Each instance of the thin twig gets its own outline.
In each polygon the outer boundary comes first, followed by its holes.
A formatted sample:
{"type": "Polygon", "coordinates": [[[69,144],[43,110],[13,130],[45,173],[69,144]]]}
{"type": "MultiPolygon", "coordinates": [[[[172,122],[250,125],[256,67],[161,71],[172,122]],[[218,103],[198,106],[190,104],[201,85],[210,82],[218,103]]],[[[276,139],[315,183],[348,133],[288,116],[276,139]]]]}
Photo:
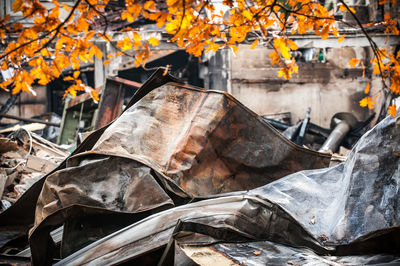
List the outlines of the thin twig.
{"type": "Polygon", "coordinates": [[[358,25],[361,29],[365,36],[369,42],[376,58],[377,58],[378,62],[377,62],[379,70],[381,76],[381,80],[384,88],[387,88],[388,86],[386,84],[384,77],[383,72],[381,68],[381,64],[382,60],[380,54],[379,49],[377,45],[369,35],[363,26],[361,22],[355,14],[347,4],[342,0],[337,0],[343,5],[356,21],[358,25]]]}

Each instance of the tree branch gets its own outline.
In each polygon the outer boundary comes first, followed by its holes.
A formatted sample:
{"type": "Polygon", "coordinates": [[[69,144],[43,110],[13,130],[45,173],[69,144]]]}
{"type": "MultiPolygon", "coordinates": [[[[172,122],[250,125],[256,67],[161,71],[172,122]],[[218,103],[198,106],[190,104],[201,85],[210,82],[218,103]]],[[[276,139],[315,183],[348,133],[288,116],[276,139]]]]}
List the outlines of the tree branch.
{"type": "Polygon", "coordinates": [[[342,0],[337,0],[343,5],[356,21],[358,25],[361,29],[363,33],[366,37],[370,44],[376,58],[377,58],[378,62],[377,62],[379,70],[381,76],[381,80],[384,88],[387,88],[388,86],[386,84],[381,66],[382,60],[380,54],[379,49],[377,45],[369,35],[363,26],[361,22],[355,14],[347,4],[342,0]]]}
{"type": "MultiPolygon", "coordinates": [[[[48,44],[54,40],[59,32],[62,26],[66,24],[71,17],[72,17],[74,12],[79,5],[81,1],[82,0],[77,0],[77,1],[71,10],[66,19],[55,28],[52,30],[39,37],[32,40],[28,42],[24,43],[8,52],[0,56],[0,60],[4,58],[18,50],[24,47],[29,45],[34,42],[44,38],[56,31],[56,32],[52,37],[51,39],[44,44],[47,46],[43,46],[39,51],[42,49],[48,46],[48,44]]],[[[36,54],[38,51],[35,51],[36,54]]]]}

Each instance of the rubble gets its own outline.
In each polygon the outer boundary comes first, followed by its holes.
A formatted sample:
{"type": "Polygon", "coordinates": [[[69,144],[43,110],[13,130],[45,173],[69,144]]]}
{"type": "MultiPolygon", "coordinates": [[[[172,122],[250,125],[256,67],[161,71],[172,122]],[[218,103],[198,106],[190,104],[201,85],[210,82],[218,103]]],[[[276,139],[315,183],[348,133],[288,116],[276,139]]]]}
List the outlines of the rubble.
{"type": "Polygon", "coordinates": [[[32,132],[22,128],[15,131],[8,136],[0,138],[0,152],[1,156],[0,163],[0,195],[2,195],[1,202],[1,210],[4,211],[14,203],[37,181],[43,176],[52,170],[64,159],[68,156],[67,152],[32,132]]]}
{"type": "MultiPolygon", "coordinates": [[[[6,182],[10,177],[19,178],[28,170],[34,173],[48,173],[35,182],[15,203],[0,214],[0,251],[23,263],[30,256],[34,265],[64,265],[167,264],[212,263],[203,261],[203,257],[230,264],[285,264],[323,263],[334,265],[342,263],[398,262],[400,246],[398,187],[400,175],[398,153],[400,149],[399,118],[388,117],[361,137],[344,161],[330,168],[331,156],[296,145],[281,134],[264,119],[248,109],[227,93],[200,89],[183,84],[159,69],[135,94],[119,118],[88,135],[67,159],[63,160],[65,151],[44,142],[39,142],[33,134],[31,139],[7,138],[1,146],[4,155],[12,156],[0,174],[0,182],[6,182]],[[16,174],[14,168],[21,170],[16,174]]],[[[25,177],[27,187],[34,177],[25,177]]]]}

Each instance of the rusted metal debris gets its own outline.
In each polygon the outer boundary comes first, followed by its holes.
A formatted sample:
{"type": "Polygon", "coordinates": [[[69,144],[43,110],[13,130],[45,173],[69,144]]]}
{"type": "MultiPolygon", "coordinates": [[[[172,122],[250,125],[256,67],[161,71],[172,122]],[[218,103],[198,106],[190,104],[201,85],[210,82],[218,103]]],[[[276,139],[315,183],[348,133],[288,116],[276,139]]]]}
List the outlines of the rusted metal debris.
{"type": "MultiPolygon", "coordinates": [[[[20,251],[20,256],[32,255],[32,262],[37,265],[50,264],[61,258],[60,265],[137,263],[146,264],[171,264],[190,259],[180,247],[193,244],[198,245],[237,241],[245,242],[270,241],[292,247],[307,247],[317,254],[343,255],[400,251],[395,240],[399,233],[396,205],[391,201],[396,194],[388,190],[399,176],[398,161],[378,149],[399,149],[399,124],[394,118],[386,119],[360,141],[346,162],[335,167],[322,169],[329,164],[330,156],[300,147],[289,141],[261,118],[226,93],[195,88],[181,83],[159,70],[137,91],[123,113],[118,119],[89,135],[70,157],[31,187],[16,203],[0,215],[0,240],[13,241],[29,229],[29,250],[20,251]],[[388,200],[385,206],[389,212],[379,207],[383,199],[388,200]],[[379,165],[389,160],[391,164],[383,170],[379,165]],[[369,211],[368,216],[359,216],[367,207],[369,211]],[[13,236],[4,234],[13,227],[13,236]],[[382,238],[390,245],[381,246],[382,238]],[[365,163],[369,162],[374,167],[368,168],[365,163]]],[[[263,258],[264,251],[256,257],[263,258]]]]}

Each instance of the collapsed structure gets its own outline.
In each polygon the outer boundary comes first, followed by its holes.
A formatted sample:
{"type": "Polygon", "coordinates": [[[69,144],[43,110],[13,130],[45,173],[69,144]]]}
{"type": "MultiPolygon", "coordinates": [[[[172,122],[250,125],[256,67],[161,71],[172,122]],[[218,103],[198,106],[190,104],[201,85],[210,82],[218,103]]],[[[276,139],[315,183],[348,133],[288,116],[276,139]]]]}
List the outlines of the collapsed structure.
{"type": "Polygon", "coordinates": [[[298,146],[287,139],[261,117],[252,112],[227,93],[200,89],[186,85],[159,70],[139,88],[119,118],[89,135],[73,153],[55,169],[40,179],[13,205],[0,214],[0,236],[3,254],[12,249],[17,251],[2,257],[3,261],[25,262],[30,256],[35,266],[56,263],[63,265],[108,265],[124,263],[171,264],[207,263],[201,260],[208,256],[196,256],[196,250],[207,250],[206,254],[224,254],[224,258],[234,264],[273,263],[338,263],[399,262],[399,209],[398,185],[399,181],[400,119],[388,117],[363,136],[355,146],[345,162],[329,168],[331,156],[298,146]]]}

